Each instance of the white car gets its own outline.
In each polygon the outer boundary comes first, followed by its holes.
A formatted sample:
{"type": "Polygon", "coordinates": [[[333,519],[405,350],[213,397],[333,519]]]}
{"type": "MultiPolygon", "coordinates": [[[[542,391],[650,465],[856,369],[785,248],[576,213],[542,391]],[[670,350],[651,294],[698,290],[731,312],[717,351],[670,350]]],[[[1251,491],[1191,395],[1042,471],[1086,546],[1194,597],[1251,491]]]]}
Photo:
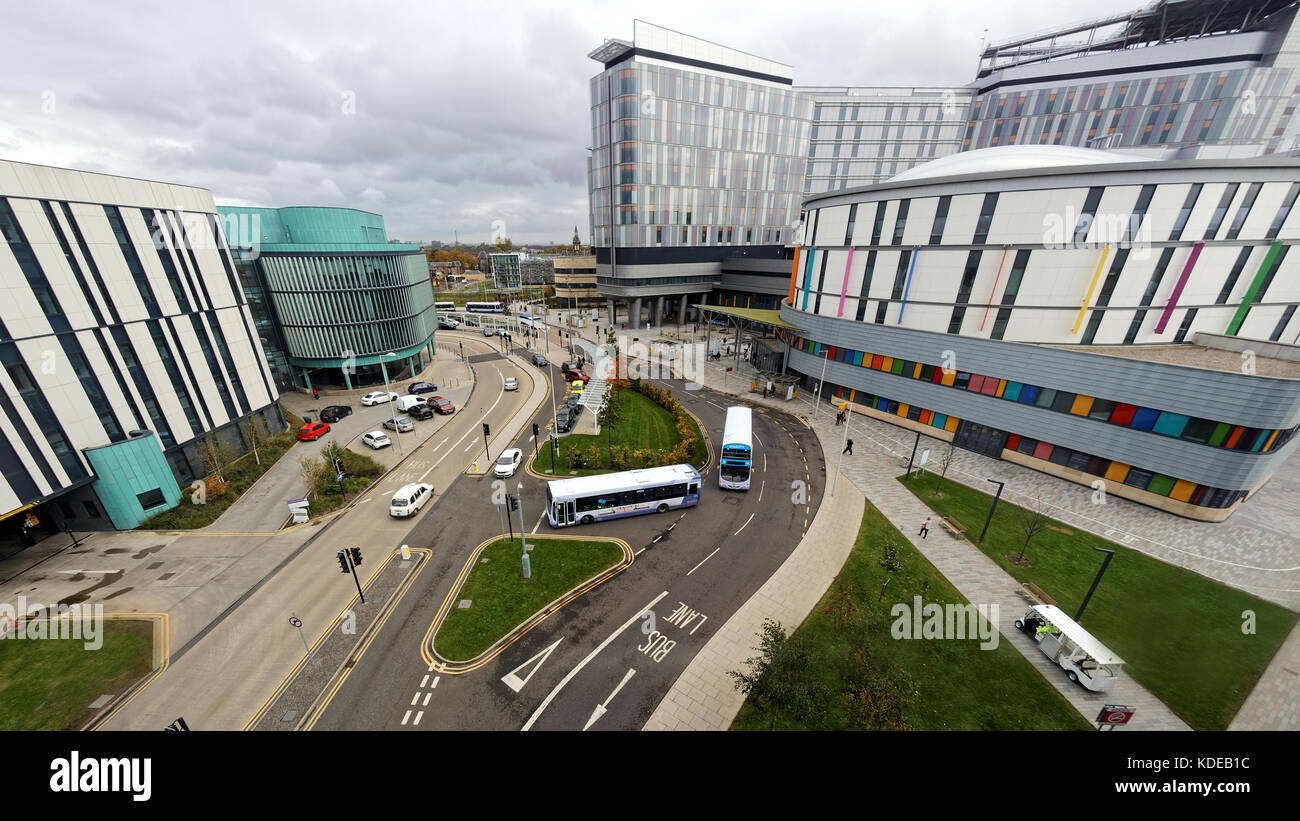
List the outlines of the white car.
{"type": "Polygon", "coordinates": [[[403,486],[395,492],[390,502],[390,517],[409,517],[414,515],[433,497],[434,489],[431,484],[423,483],[416,483],[403,486]]]}
{"type": "Polygon", "coordinates": [[[367,433],[362,436],[362,442],[376,450],[387,446],[391,446],[392,442],[388,435],[381,431],[376,430],[367,433]]]}
{"type": "Polygon", "coordinates": [[[514,377],[507,377],[504,381],[504,391],[514,391],[518,390],[518,380],[514,377]]]}
{"type": "Polygon", "coordinates": [[[372,406],[378,404],[386,403],[397,399],[398,394],[393,392],[378,391],[370,393],[363,396],[360,401],[363,406],[372,406]]]}
{"type": "Polygon", "coordinates": [[[494,476],[501,478],[507,478],[513,476],[519,467],[522,461],[522,449],[512,448],[504,451],[501,455],[496,463],[494,470],[494,476]]]}

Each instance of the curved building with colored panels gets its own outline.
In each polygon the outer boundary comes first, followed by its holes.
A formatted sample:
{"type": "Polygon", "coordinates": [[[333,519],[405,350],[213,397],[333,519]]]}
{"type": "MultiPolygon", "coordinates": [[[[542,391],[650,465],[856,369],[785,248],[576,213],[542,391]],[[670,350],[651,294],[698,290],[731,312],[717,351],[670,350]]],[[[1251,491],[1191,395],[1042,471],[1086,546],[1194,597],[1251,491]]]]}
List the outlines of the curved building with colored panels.
{"type": "Polygon", "coordinates": [[[1079,148],[1024,146],[971,151],[919,166],[884,183],[809,198],[781,317],[800,330],[791,334],[788,364],[812,386],[826,374],[821,396],[852,401],[867,414],[1086,485],[1102,479],[1108,492],[1190,518],[1214,521],[1225,519],[1293,453],[1300,420],[1300,253],[1290,251],[1299,234],[1300,159],[1275,157],[1235,160],[1153,161],[1079,148]]]}
{"type": "Polygon", "coordinates": [[[353,209],[321,207],[256,208],[220,206],[220,212],[233,247],[239,251],[238,268],[251,302],[256,303],[259,332],[281,383],[306,388],[330,386],[346,388],[379,385],[420,373],[433,360],[436,320],[432,286],[426,258],[417,245],[388,243],[383,216],[353,209]]]}

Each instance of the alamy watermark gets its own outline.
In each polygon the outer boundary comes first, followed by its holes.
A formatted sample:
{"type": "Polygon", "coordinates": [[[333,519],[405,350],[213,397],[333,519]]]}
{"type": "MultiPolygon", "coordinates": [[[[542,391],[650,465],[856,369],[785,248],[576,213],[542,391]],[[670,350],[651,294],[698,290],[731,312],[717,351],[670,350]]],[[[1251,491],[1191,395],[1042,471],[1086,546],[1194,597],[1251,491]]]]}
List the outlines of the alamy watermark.
{"type": "Polygon", "coordinates": [[[941,605],[937,603],[924,604],[921,596],[914,596],[912,604],[898,603],[891,607],[890,614],[894,619],[891,628],[891,636],[896,639],[944,639],[951,640],[980,639],[980,649],[991,650],[998,646],[1000,634],[996,626],[999,615],[999,607],[997,603],[975,605],[968,603],[964,605],[951,603],[941,605]]]}
{"type": "Polygon", "coordinates": [[[8,639],[37,640],[45,639],[82,640],[86,650],[99,650],[103,644],[103,628],[104,620],[102,604],[89,605],[85,604],[29,605],[25,596],[19,596],[16,605],[0,601],[0,640],[8,639]]]}

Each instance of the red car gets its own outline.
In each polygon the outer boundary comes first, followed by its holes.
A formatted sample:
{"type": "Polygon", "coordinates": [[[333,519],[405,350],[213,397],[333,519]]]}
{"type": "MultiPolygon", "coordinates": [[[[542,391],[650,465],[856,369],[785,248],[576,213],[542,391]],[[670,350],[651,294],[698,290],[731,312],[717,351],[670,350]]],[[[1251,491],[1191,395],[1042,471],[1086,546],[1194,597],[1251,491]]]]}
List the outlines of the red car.
{"type": "Polygon", "coordinates": [[[427,405],[435,410],[440,414],[446,415],[454,413],[455,407],[453,403],[443,397],[435,396],[428,400],[427,405]]]}
{"type": "Polygon", "coordinates": [[[316,440],[330,431],[330,425],[318,422],[305,424],[299,429],[297,438],[302,441],[311,441],[316,440]]]}
{"type": "Polygon", "coordinates": [[[580,381],[585,382],[589,381],[589,377],[585,374],[578,370],[569,370],[564,372],[563,376],[566,382],[580,381]]]}

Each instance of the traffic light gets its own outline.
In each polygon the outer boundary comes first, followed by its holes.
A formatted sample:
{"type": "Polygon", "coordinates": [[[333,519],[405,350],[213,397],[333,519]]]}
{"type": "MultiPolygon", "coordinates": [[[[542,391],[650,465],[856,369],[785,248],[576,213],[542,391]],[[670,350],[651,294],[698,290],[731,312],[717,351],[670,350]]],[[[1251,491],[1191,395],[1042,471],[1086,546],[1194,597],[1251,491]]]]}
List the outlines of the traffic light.
{"type": "Polygon", "coordinates": [[[533,423],[532,426],[533,436],[535,440],[539,435],[539,427],[537,423],[533,423]]]}
{"type": "Polygon", "coordinates": [[[486,436],[490,436],[490,428],[487,422],[482,423],[483,434],[486,436]]]}
{"type": "Polygon", "coordinates": [[[339,550],[336,555],[343,573],[349,573],[350,569],[348,563],[347,556],[343,550],[339,550]]]}
{"type": "Polygon", "coordinates": [[[507,497],[510,511],[514,511],[518,510],[518,501],[516,497],[507,495],[507,497]]]}
{"type": "Polygon", "coordinates": [[[353,566],[359,566],[362,562],[362,556],[359,547],[351,547],[349,551],[353,566]]]}

